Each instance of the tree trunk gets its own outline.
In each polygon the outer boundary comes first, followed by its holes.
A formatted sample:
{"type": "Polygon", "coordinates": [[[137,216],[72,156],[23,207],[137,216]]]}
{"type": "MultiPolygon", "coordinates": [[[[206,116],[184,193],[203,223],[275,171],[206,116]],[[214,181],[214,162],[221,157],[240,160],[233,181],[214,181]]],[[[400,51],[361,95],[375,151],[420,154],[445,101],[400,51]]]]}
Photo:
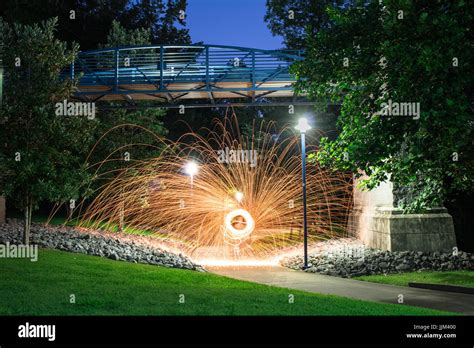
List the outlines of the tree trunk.
{"type": "Polygon", "coordinates": [[[25,207],[25,217],[24,226],[23,243],[28,246],[30,239],[30,229],[31,225],[32,207],[32,201],[31,197],[27,197],[25,207]]]}
{"type": "Polygon", "coordinates": [[[121,205],[119,213],[119,217],[118,232],[123,232],[124,230],[124,208],[125,204],[124,199],[124,190],[122,189],[121,201],[121,205]]]}
{"type": "Polygon", "coordinates": [[[120,209],[119,216],[119,221],[118,232],[123,232],[124,230],[124,205],[122,202],[122,205],[120,209]]]}
{"type": "Polygon", "coordinates": [[[67,217],[67,221],[71,221],[72,219],[73,212],[73,208],[71,208],[70,203],[69,205],[67,201],[66,203],[67,217]]]}

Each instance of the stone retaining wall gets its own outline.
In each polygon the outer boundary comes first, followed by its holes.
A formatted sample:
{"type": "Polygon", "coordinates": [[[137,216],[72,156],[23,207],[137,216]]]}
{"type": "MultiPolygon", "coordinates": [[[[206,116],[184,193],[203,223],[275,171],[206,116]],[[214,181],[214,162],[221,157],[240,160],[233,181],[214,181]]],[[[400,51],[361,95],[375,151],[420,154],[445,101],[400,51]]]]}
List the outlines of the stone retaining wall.
{"type": "Polygon", "coordinates": [[[363,241],[366,246],[383,250],[394,251],[402,251],[406,250],[427,252],[444,251],[451,252],[456,245],[456,241],[453,220],[444,207],[428,209],[424,214],[403,214],[402,210],[394,207],[393,184],[388,180],[369,192],[362,191],[354,184],[354,208],[349,220],[349,230],[352,235],[363,241]]]}

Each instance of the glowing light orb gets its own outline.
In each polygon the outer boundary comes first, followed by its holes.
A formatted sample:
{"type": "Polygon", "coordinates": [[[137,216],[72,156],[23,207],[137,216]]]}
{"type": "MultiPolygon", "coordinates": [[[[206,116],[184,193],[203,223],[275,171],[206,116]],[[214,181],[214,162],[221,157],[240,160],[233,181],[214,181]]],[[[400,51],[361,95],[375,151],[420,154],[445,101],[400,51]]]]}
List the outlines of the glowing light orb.
{"type": "Polygon", "coordinates": [[[242,201],[243,197],[243,193],[239,191],[235,193],[235,199],[240,203],[242,201]]]}
{"type": "Polygon", "coordinates": [[[185,169],[185,173],[191,176],[194,176],[198,171],[198,166],[195,161],[190,161],[186,164],[185,169]]]}
{"type": "Polygon", "coordinates": [[[306,118],[301,118],[298,120],[298,124],[295,128],[298,130],[302,133],[306,133],[311,127],[308,122],[306,118]]]}

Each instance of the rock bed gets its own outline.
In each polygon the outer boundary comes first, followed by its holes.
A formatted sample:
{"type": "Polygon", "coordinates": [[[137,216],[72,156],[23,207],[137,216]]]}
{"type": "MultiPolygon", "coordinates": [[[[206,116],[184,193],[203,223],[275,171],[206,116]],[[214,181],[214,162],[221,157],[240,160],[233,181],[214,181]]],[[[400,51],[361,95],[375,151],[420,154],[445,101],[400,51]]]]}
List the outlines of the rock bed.
{"type": "MultiPolygon", "coordinates": [[[[355,239],[341,239],[339,240],[331,240],[319,243],[312,247],[309,252],[307,272],[316,273],[347,278],[365,275],[386,274],[416,271],[429,271],[474,270],[474,254],[460,251],[456,253],[450,253],[411,251],[392,252],[373,249],[365,247],[361,242],[355,239]]],[[[282,258],[280,264],[286,267],[299,270],[303,269],[303,255],[282,258]]]]}
{"type": "MultiPolygon", "coordinates": [[[[80,231],[70,227],[47,226],[40,224],[31,224],[30,243],[35,244],[41,247],[91,255],[103,257],[115,260],[146,264],[156,265],[173,268],[177,268],[201,271],[205,271],[202,267],[194,263],[184,255],[170,252],[156,246],[152,237],[124,235],[124,239],[113,233],[99,233],[95,231],[88,232],[81,229],[80,231]]],[[[11,244],[22,244],[23,225],[21,221],[9,220],[7,224],[0,225],[0,244],[4,244],[8,242],[11,244]]]]}

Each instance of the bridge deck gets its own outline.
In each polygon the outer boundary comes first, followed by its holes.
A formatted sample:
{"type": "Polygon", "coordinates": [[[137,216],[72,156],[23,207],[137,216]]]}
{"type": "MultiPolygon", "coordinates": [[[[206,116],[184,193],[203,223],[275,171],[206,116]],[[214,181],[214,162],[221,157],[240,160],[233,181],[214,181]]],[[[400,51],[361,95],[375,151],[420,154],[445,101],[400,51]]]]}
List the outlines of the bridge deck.
{"type": "Polygon", "coordinates": [[[191,45],[122,47],[81,52],[76,62],[63,72],[72,78],[79,77],[79,90],[75,93],[75,97],[87,100],[123,100],[127,101],[151,99],[158,99],[173,103],[181,99],[206,99],[214,102],[219,99],[245,98],[254,101],[265,96],[272,97],[288,97],[293,96],[292,84],[296,81],[289,72],[289,66],[294,62],[302,59],[300,52],[278,51],[271,51],[229,46],[191,45]]]}

